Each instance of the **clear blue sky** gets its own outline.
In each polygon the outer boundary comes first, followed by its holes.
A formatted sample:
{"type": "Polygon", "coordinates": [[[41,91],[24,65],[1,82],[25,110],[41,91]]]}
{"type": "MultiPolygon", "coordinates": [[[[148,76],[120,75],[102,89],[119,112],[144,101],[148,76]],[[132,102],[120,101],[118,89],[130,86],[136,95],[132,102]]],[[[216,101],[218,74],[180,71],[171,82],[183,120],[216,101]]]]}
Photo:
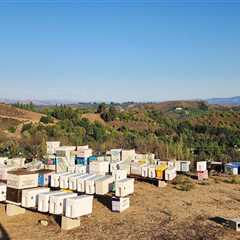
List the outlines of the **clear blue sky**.
{"type": "Polygon", "coordinates": [[[156,101],[174,99],[191,99],[240,95],[240,1],[215,1],[211,0],[207,1],[165,1],[127,1],[92,1],[65,1],[38,1],[32,4],[28,1],[21,2],[0,0],[0,98],[29,99],[65,99],[81,101],[156,101]]]}

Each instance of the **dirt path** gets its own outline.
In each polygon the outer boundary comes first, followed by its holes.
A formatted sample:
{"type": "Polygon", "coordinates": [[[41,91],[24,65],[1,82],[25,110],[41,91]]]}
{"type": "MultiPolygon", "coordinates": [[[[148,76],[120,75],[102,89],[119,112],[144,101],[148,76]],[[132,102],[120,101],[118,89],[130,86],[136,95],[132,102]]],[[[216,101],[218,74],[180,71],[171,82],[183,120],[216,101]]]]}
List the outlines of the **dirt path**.
{"type": "Polygon", "coordinates": [[[217,239],[221,240],[240,239],[240,235],[233,231],[209,219],[217,217],[232,218],[239,217],[240,207],[240,194],[239,196],[240,186],[223,183],[215,183],[212,179],[209,185],[198,185],[192,190],[188,192],[177,191],[173,186],[169,186],[163,189],[159,189],[151,184],[137,182],[135,185],[136,192],[131,198],[131,207],[126,211],[120,214],[111,212],[108,208],[98,201],[94,199],[94,208],[92,216],[88,218],[82,218],[80,227],[74,230],[68,231],[62,231],[57,224],[53,222],[50,226],[44,227],[38,224],[39,219],[49,219],[49,216],[28,211],[24,215],[13,217],[6,217],[4,211],[4,205],[0,205],[0,223],[12,239],[32,239],[41,240],[47,237],[49,239],[82,239],[86,240],[91,239],[159,239],[164,240],[207,239],[212,240],[217,239]]]}

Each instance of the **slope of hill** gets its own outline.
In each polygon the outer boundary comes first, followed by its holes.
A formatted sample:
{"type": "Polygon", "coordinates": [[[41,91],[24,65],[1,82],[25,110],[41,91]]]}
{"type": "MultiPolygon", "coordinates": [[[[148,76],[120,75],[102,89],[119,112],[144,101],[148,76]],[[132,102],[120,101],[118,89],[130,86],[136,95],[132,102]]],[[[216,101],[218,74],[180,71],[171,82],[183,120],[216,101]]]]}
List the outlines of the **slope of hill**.
{"type": "Polygon", "coordinates": [[[18,121],[24,121],[39,122],[41,117],[43,116],[42,114],[25,110],[24,109],[20,109],[13,106],[1,103],[0,104],[0,117],[3,118],[7,118],[14,119],[18,121]]]}

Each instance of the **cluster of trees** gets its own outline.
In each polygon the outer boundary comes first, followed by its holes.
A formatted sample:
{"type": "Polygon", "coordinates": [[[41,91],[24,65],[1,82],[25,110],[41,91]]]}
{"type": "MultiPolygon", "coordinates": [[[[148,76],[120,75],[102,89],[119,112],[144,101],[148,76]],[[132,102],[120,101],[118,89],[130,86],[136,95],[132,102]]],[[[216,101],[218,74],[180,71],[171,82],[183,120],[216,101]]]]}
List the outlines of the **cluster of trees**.
{"type": "Polygon", "coordinates": [[[37,110],[35,104],[34,106],[33,102],[27,103],[26,104],[24,103],[18,102],[12,105],[15,106],[15,107],[31,111],[36,111],[37,110]]]}
{"type": "MultiPolygon", "coordinates": [[[[58,140],[65,144],[77,145],[88,144],[98,151],[103,152],[110,148],[120,147],[123,148],[135,148],[140,152],[154,152],[158,158],[164,159],[171,158],[194,160],[218,160],[225,161],[236,160],[240,158],[240,128],[232,128],[231,125],[224,127],[215,126],[207,122],[195,122],[196,118],[190,113],[189,118],[180,119],[164,113],[159,110],[154,110],[141,108],[138,113],[127,109],[126,111],[119,110],[114,104],[107,105],[103,103],[98,106],[97,111],[106,122],[104,125],[98,122],[91,122],[87,119],[82,117],[81,110],[65,106],[57,106],[43,110],[48,115],[40,120],[46,124],[25,124],[22,129],[22,139],[19,141],[5,141],[1,143],[0,138],[0,154],[16,155],[20,153],[30,157],[42,157],[45,152],[45,140],[58,140]],[[115,120],[121,123],[120,127],[112,127],[111,122],[115,120]],[[136,126],[142,122],[149,127],[146,130],[136,126]],[[129,124],[134,122],[136,127],[129,127],[129,124]],[[54,117],[57,121],[53,124],[47,124],[53,122],[54,117]]],[[[204,117],[206,117],[209,111],[204,104],[200,110],[204,112],[204,117]]],[[[228,118],[232,117],[228,114],[232,114],[236,117],[236,112],[226,114],[228,118]]],[[[218,114],[224,121],[226,112],[222,116],[218,114]]]]}

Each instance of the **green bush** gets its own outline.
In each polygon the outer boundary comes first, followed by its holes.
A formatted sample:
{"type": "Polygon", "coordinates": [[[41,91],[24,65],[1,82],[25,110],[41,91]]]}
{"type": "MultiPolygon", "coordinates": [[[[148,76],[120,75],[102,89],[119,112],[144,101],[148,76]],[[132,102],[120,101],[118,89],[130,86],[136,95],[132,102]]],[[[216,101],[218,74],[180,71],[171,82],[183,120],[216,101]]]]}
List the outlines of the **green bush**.
{"type": "Polygon", "coordinates": [[[8,131],[11,133],[15,133],[16,132],[16,128],[15,127],[12,127],[8,128],[8,131]]]}

